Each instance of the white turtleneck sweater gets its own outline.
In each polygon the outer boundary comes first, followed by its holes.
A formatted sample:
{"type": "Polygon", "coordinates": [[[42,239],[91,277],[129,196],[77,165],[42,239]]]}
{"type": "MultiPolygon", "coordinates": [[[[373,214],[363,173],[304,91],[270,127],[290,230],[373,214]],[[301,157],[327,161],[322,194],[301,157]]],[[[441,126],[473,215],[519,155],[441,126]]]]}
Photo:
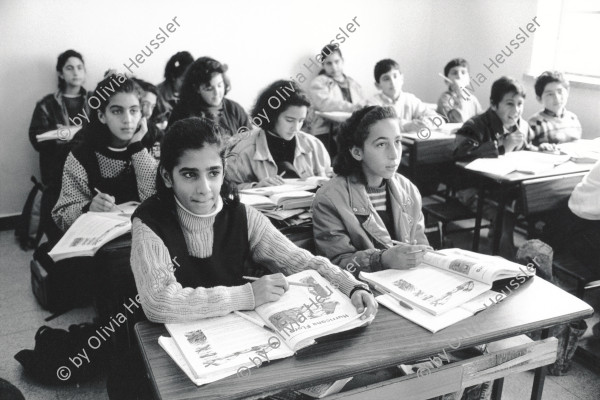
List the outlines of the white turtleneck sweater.
{"type": "MultiPolygon", "coordinates": [[[[231,287],[220,286],[211,288],[183,288],[174,276],[172,259],[167,248],[161,239],[146,225],[138,217],[133,219],[133,230],[131,264],[142,306],[147,317],[151,321],[161,323],[183,322],[205,318],[225,315],[235,310],[251,310],[255,308],[254,296],[251,284],[231,287]]],[[[339,286],[340,290],[347,295],[357,285],[364,285],[347,272],[334,265],[327,258],[315,256],[296,246],[272,225],[265,216],[252,207],[246,206],[249,246],[252,259],[259,264],[268,266],[272,270],[288,275],[308,269],[314,269],[331,282],[339,286]]],[[[211,256],[214,236],[213,226],[216,216],[214,212],[207,216],[201,216],[191,213],[178,204],[177,213],[190,256],[206,258],[211,256]]]]}

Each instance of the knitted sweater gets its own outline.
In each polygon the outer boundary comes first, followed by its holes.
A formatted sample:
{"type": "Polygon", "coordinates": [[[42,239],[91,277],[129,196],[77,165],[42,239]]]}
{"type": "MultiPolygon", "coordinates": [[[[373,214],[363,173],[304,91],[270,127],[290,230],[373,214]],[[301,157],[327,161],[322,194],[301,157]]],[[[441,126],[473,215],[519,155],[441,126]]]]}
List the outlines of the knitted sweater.
{"type": "MultiPolygon", "coordinates": [[[[68,156],[64,167],[60,197],[52,211],[52,217],[58,226],[65,232],[81,214],[89,209],[89,205],[96,194],[91,191],[88,182],[88,173],[71,151],[68,156]]],[[[141,202],[156,192],[155,186],[157,162],[140,143],[134,143],[122,151],[109,148],[104,149],[100,152],[96,150],[95,155],[98,161],[101,177],[108,178],[118,176],[128,165],[130,161],[135,171],[138,192],[141,202]]]]}
{"type": "MultiPolygon", "coordinates": [[[[133,230],[131,264],[142,306],[149,320],[160,323],[172,323],[225,315],[235,310],[251,310],[255,308],[254,296],[251,284],[229,287],[221,286],[210,288],[199,287],[195,288],[188,287],[184,288],[176,279],[173,270],[173,262],[165,244],[153,231],[138,218],[133,218],[133,230]]],[[[337,284],[342,292],[348,295],[355,286],[361,284],[348,273],[333,265],[326,258],[314,256],[308,251],[298,248],[273,226],[262,214],[252,207],[246,207],[249,246],[253,261],[288,275],[308,269],[314,269],[331,282],[337,284]]],[[[214,216],[204,217],[192,214],[178,205],[177,212],[190,255],[200,258],[206,258],[212,255],[214,216]]]]}

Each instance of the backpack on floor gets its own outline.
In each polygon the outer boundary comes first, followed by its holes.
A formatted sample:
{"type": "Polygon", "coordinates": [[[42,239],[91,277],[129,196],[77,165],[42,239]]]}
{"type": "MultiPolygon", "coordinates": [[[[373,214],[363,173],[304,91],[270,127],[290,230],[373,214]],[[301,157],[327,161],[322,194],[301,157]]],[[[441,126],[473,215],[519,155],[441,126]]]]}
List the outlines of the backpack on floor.
{"type": "Polygon", "coordinates": [[[27,197],[21,214],[18,219],[15,229],[15,235],[20,246],[23,250],[36,249],[43,235],[42,225],[40,222],[42,194],[45,187],[32,175],[31,180],[34,184],[27,197]]]}
{"type": "Polygon", "coordinates": [[[73,308],[90,304],[93,298],[96,278],[95,265],[92,257],[74,257],[54,262],[48,254],[52,247],[46,241],[37,248],[30,263],[32,291],[38,302],[43,308],[55,314],[46,320],[49,320],[73,308]]]}

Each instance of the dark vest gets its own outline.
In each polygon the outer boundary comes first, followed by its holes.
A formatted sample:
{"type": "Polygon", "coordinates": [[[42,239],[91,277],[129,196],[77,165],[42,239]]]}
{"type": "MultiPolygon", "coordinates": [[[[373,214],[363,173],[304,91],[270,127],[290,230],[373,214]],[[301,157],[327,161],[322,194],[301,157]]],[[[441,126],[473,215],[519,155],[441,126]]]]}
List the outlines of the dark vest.
{"type": "Polygon", "coordinates": [[[92,146],[88,142],[83,142],[72,151],[74,156],[87,172],[90,191],[95,195],[95,188],[102,192],[115,197],[115,203],[118,204],[130,201],[140,201],[137,186],[137,182],[134,168],[129,150],[123,152],[123,159],[127,164],[125,168],[120,174],[115,177],[109,178],[102,177],[98,160],[92,146]]]}
{"type": "Polygon", "coordinates": [[[247,217],[244,205],[239,203],[235,205],[224,204],[223,209],[216,215],[214,225],[214,237],[212,255],[205,259],[193,257],[189,253],[176,211],[172,204],[167,204],[155,195],[142,202],[131,218],[137,217],[155,233],[165,244],[173,261],[174,275],[178,282],[184,287],[189,287],[193,288],[202,287],[208,288],[218,286],[238,286],[247,283],[241,276],[253,274],[249,267],[250,251],[248,237],[247,217]]]}

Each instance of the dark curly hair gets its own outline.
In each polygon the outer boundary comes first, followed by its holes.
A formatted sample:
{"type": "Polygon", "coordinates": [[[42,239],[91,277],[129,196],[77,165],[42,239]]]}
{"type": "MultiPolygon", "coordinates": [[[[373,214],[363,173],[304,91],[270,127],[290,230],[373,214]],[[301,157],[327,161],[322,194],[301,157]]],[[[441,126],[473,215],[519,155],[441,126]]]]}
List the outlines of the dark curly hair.
{"type": "MultiPolygon", "coordinates": [[[[57,72],[61,73],[64,66],[69,58],[73,57],[78,58],[85,66],[85,63],[81,54],[75,50],[69,49],[58,56],[56,67],[57,72]]],[[[66,83],[64,79],[58,76],[58,88],[62,93],[66,88],[66,83]]]]}
{"type": "Polygon", "coordinates": [[[174,81],[184,74],[188,66],[193,63],[194,59],[190,53],[186,51],[182,51],[175,54],[170,58],[165,67],[164,76],[167,81],[172,82],[174,81]]]}
{"type": "Polygon", "coordinates": [[[515,79],[511,77],[502,76],[492,84],[490,99],[491,105],[496,106],[500,103],[506,94],[511,93],[522,96],[524,99],[526,96],[525,91],[523,87],[520,82],[515,79]]]}
{"type": "Polygon", "coordinates": [[[372,106],[368,106],[353,112],[349,119],[342,124],[337,139],[338,153],[333,166],[334,172],[339,175],[348,176],[357,173],[362,174],[362,169],[361,162],[352,157],[350,150],[355,146],[362,148],[369,134],[369,128],[375,123],[381,120],[390,118],[396,119],[397,115],[393,107],[372,106]]]}
{"type": "MultiPolygon", "coordinates": [[[[223,173],[225,174],[226,168],[226,161],[229,156],[229,149],[226,145],[219,125],[205,118],[191,117],[185,119],[179,120],[169,127],[161,145],[161,155],[157,172],[156,183],[158,197],[169,204],[175,205],[173,190],[165,185],[161,175],[162,170],[166,171],[171,174],[185,151],[201,149],[210,145],[217,145],[223,166],[223,173]]],[[[229,181],[225,175],[224,179],[220,192],[222,198],[225,204],[235,204],[239,203],[239,197],[236,186],[229,181]]]]}
{"type": "Polygon", "coordinates": [[[539,76],[537,78],[534,85],[536,96],[541,98],[545,88],[548,84],[556,82],[560,83],[565,89],[569,90],[569,83],[562,73],[558,71],[545,71],[539,76]]]}
{"type": "MultiPolygon", "coordinates": [[[[227,70],[227,66],[212,58],[208,57],[201,57],[192,63],[187,69],[182,86],[180,96],[179,107],[190,112],[198,109],[198,107],[205,107],[207,106],[198,91],[201,86],[209,84],[215,74],[223,74],[224,83],[227,70]]],[[[228,86],[225,82],[225,96],[228,92],[228,86]]]]}
{"type": "Polygon", "coordinates": [[[308,109],[311,105],[310,101],[306,94],[299,86],[296,82],[289,80],[279,80],[274,82],[262,91],[258,97],[251,113],[251,116],[254,121],[257,117],[263,123],[259,126],[263,129],[273,131],[275,125],[280,114],[291,106],[306,106],[308,109]],[[272,97],[276,98],[277,102],[269,102],[272,97]]]}

